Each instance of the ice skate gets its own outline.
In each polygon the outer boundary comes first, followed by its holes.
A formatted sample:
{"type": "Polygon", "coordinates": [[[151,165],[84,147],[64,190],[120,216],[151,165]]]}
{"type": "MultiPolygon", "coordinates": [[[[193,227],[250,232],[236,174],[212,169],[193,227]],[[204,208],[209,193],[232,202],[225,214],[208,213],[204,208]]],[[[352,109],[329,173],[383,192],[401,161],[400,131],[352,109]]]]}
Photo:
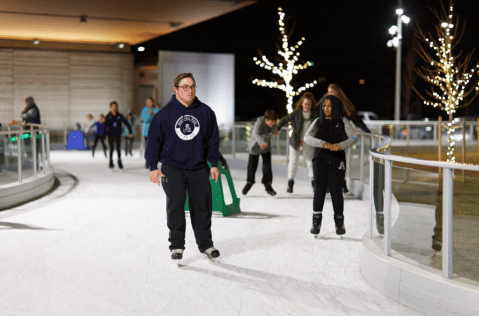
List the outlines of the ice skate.
{"type": "Polygon", "coordinates": [[[183,249],[175,249],[171,250],[171,259],[175,261],[179,267],[180,263],[181,258],[182,260],[183,254],[183,249]]]}
{"type": "Polygon", "coordinates": [[[123,165],[121,160],[118,160],[118,165],[120,169],[123,169],[123,165]]]}
{"type": "Polygon", "coordinates": [[[113,161],[111,160],[110,159],[109,168],[113,169],[114,167],[113,161]]]}
{"type": "Polygon", "coordinates": [[[379,234],[383,235],[384,233],[384,213],[382,212],[377,212],[376,215],[376,223],[377,229],[379,234]]]}
{"type": "Polygon", "coordinates": [[[219,259],[220,253],[216,248],[212,247],[209,247],[203,254],[207,260],[208,259],[214,262],[218,262],[219,260],[219,259]]]}
{"type": "Polygon", "coordinates": [[[265,189],[268,194],[272,196],[275,196],[277,194],[274,190],[271,185],[271,183],[267,183],[266,185],[265,183],[265,189]]]}
{"type": "Polygon", "coordinates": [[[245,195],[248,193],[251,188],[253,184],[252,182],[247,182],[242,191],[242,194],[245,195]]]}
{"type": "Polygon", "coordinates": [[[288,180],[288,185],[287,192],[289,193],[293,193],[294,180],[288,180]]]}
{"type": "Polygon", "coordinates": [[[336,227],[336,234],[339,235],[344,235],[346,232],[344,224],[344,217],[340,217],[342,218],[336,218],[334,219],[336,227]]]}
{"type": "Polygon", "coordinates": [[[312,226],[310,230],[311,234],[314,234],[316,238],[320,231],[322,220],[322,214],[315,214],[313,215],[312,226]]]}

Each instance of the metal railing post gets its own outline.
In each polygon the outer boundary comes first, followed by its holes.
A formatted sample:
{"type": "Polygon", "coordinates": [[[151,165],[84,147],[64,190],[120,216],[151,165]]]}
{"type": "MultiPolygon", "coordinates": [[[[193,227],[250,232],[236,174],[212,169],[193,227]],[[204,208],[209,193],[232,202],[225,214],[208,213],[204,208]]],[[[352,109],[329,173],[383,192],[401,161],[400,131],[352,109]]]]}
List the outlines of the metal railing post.
{"type": "Polygon", "coordinates": [[[359,179],[362,186],[364,187],[364,150],[364,134],[361,134],[361,143],[360,164],[360,179],[359,179]]]}
{"type": "Polygon", "coordinates": [[[438,137],[438,123],[435,123],[434,121],[433,134],[433,140],[436,141],[438,137]]]}
{"type": "Polygon", "coordinates": [[[392,185],[392,162],[389,160],[385,160],[385,187],[384,206],[385,210],[384,217],[384,252],[388,257],[391,253],[391,213],[392,185]]]}
{"type": "Polygon", "coordinates": [[[50,144],[50,131],[49,129],[45,130],[47,131],[47,139],[46,137],[47,145],[47,154],[48,170],[52,169],[51,168],[50,155],[50,149],[51,151],[50,144]]]}
{"type": "MultiPolygon", "coordinates": [[[[45,143],[44,130],[40,132],[41,138],[42,156],[42,174],[44,174],[46,173],[45,169],[45,143]]],[[[36,139],[35,140],[36,142],[36,139]]]]}
{"type": "Polygon", "coordinates": [[[19,130],[17,138],[18,157],[17,161],[18,165],[18,182],[21,183],[22,183],[22,150],[21,139],[22,129],[19,130]]]}
{"type": "Polygon", "coordinates": [[[64,123],[63,126],[63,139],[64,145],[66,148],[67,142],[67,123],[64,123]]]}
{"type": "Polygon", "coordinates": [[[369,185],[370,193],[369,191],[370,205],[370,211],[369,232],[369,239],[373,239],[373,228],[374,208],[374,202],[373,204],[374,198],[374,194],[373,190],[374,186],[374,157],[370,156],[369,180],[369,185]]]}
{"type": "Polygon", "coordinates": [[[38,165],[37,156],[37,150],[38,150],[36,142],[36,131],[35,131],[32,126],[31,133],[32,145],[33,163],[33,175],[36,180],[37,176],[37,163],[38,165]]]}
{"type": "Polygon", "coordinates": [[[453,271],[452,272],[453,254],[453,221],[453,169],[443,168],[443,205],[442,209],[443,215],[443,228],[442,251],[443,255],[442,262],[442,274],[444,278],[451,279],[453,271]]]}
{"type": "Polygon", "coordinates": [[[233,125],[232,136],[232,157],[235,158],[236,148],[235,149],[236,145],[236,126],[233,125]]]}

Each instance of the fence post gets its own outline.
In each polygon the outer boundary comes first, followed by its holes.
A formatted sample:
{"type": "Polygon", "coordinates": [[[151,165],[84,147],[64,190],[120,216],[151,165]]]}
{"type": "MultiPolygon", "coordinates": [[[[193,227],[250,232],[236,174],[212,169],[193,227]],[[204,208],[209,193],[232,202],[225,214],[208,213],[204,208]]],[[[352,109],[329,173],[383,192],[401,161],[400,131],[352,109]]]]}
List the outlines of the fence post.
{"type": "Polygon", "coordinates": [[[44,174],[46,173],[45,169],[45,143],[44,130],[40,132],[41,138],[42,157],[42,174],[44,174]]]}
{"type": "Polygon", "coordinates": [[[443,215],[443,228],[442,251],[443,255],[442,262],[442,273],[444,278],[451,279],[452,277],[453,249],[453,180],[453,169],[448,168],[444,168],[443,173],[443,205],[442,209],[443,215]]]}
{"type": "Polygon", "coordinates": [[[22,183],[22,148],[21,141],[22,129],[19,130],[17,139],[18,157],[17,162],[18,164],[18,182],[21,183],[22,183]]]}
{"type": "Polygon", "coordinates": [[[37,152],[38,150],[36,140],[36,130],[33,129],[33,125],[31,128],[32,152],[33,160],[33,173],[34,179],[37,179],[37,163],[38,165],[37,156],[37,152]]]}
{"type": "Polygon", "coordinates": [[[67,141],[67,123],[64,123],[63,126],[63,142],[66,149],[67,141]]]}
{"type": "Polygon", "coordinates": [[[407,133],[406,138],[407,142],[407,146],[411,145],[410,144],[410,125],[409,122],[406,126],[407,133]]]}
{"type": "Polygon", "coordinates": [[[391,188],[392,180],[392,162],[389,160],[385,160],[385,187],[384,206],[385,210],[384,217],[384,252],[386,256],[390,256],[391,252],[391,210],[392,186],[391,188]]]}
{"type": "MultiPolygon", "coordinates": [[[[438,117],[438,161],[442,161],[442,116],[438,117]]],[[[438,168],[438,173],[441,174],[442,170],[442,168],[438,168]]]]}
{"type": "MultiPolygon", "coordinates": [[[[466,133],[465,128],[466,130],[466,122],[464,117],[462,120],[462,137],[463,135],[462,144],[462,163],[465,164],[466,162],[466,141],[465,137],[466,133]]],[[[464,182],[465,171],[466,170],[462,169],[462,181],[464,182]]]]}
{"type": "MultiPolygon", "coordinates": [[[[46,148],[47,154],[48,170],[52,169],[51,168],[50,155],[50,130],[48,129],[46,130],[47,134],[46,133],[47,137],[46,139],[47,143],[47,147],[46,148]]],[[[44,167],[45,169],[45,166],[44,167]]]]}
{"type": "Polygon", "coordinates": [[[374,186],[374,162],[375,160],[373,156],[370,156],[369,180],[369,189],[370,207],[370,211],[369,232],[369,239],[373,239],[373,227],[374,207],[374,194],[373,190],[374,186]]]}
{"type": "Polygon", "coordinates": [[[360,165],[360,179],[359,179],[362,186],[364,189],[364,175],[363,177],[364,169],[364,134],[361,133],[361,144],[360,165]]]}
{"type": "Polygon", "coordinates": [[[236,139],[236,127],[237,126],[233,125],[232,136],[232,157],[235,158],[235,153],[236,149],[235,151],[236,139]]]}

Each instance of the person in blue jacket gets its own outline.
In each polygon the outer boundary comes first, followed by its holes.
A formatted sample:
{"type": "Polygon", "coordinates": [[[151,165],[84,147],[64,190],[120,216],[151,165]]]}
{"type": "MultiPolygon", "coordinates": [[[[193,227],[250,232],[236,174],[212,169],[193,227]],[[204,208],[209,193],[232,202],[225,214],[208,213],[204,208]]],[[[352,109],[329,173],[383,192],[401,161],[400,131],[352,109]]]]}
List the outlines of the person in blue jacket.
{"type": "MultiPolygon", "coordinates": [[[[148,132],[152,118],[159,110],[154,106],[155,102],[153,98],[149,97],[146,101],[146,105],[143,109],[141,113],[141,117],[143,124],[143,134],[145,141],[145,145],[147,142],[148,136],[148,132]]],[[[148,168],[148,165],[146,161],[145,163],[145,167],[148,168]]]]}
{"type": "Polygon", "coordinates": [[[105,135],[108,136],[108,140],[110,151],[110,158],[109,167],[114,169],[113,158],[112,160],[114,150],[116,145],[118,160],[118,165],[120,169],[123,169],[123,165],[121,159],[121,143],[122,129],[123,123],[128,129],[131,137],[133,137],[132,128],[129,123],[123,115],[118,112],[118,105],[116,101],[112,101],[110,104],[110,111],[107,115],[105,121],[105,135]]]}
{"type": "Polygon", "coordinates": [[[145,153],[145,158],[150,169],[150,181],[160,185],[160,180],[167,198],[166,206],[171,258],[175,260],[181,259],[185,248],[185,238],[186,222],[184,209],[187,195],[188,197],[191,221],[199,251],[210,258],[217,258],[220,254],[213,244],[211,228],[212,206],[212,192],[209,178],[217,180],[220,174],[218,167],[218,161],[222,158],[219,149],[219,133],[215,114],[211,108],[200,101],[196,96],[196,83],[191,73],[181,73],[174,80],[174,94],[169,102],[156,113],[151,122],[148,133],[148,141],[145,153]],[[162,164],[158,171],[158,161],[162,164]],[[208,160],[211,165],[211,171],[208,165],[208,160]]]}
{"type": "Polygon", "coordinates": [[[105,144],[104,139],[105,141],[104,128],[105,118],[103,114],[99,115],[99,120],[89,127],[93,130],[93,133],[94,143],[92,147],[92,157],[94,157],[96,147],[99,140],[100,140],[102,145],[105,157],[107,157],[107,153],[105,144]]]}

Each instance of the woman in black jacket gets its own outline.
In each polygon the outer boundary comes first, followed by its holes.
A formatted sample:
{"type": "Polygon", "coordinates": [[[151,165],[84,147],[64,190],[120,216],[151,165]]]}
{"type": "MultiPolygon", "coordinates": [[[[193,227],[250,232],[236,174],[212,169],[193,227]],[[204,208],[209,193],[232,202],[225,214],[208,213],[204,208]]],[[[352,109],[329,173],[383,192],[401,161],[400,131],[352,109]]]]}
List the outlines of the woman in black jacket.
{"type": "Polygon", "coordinates": [[[292,129],[289,140],[290,145],[289,152],[290,150],[288,168],[288,185],[287,192],[292,193],[293,191],[294,179],[296,174],[300,152],[302,150],[306,167],[314,190],[314,177],[312,165],[312,160],[314,152],[314,148],[304,142],[304,135],[311,125],[312,122],[318,117],[319,113],[316,109],[316,100],[311,92],[305,92],[296,104],[295,110],[281,119],[276,126],[275,130],[281,129],[286,123],[290,122],[292,129]]]}

